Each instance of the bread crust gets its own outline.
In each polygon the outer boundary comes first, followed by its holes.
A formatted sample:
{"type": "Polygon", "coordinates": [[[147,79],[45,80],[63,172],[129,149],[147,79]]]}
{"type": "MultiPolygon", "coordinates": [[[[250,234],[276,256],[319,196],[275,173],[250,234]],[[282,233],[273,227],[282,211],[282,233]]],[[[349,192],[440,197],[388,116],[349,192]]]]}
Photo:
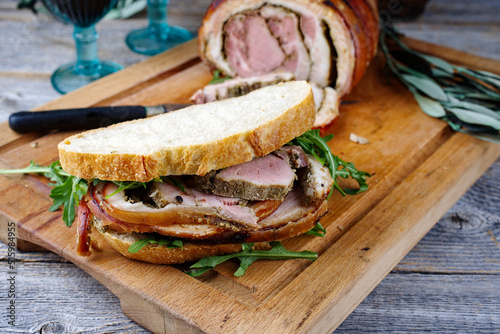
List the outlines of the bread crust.
{"type": "MultiPolygon", "coordinates": [[[[72,141],[96,134],[103,129],[92,130],[72,136],[62,141],[58,146],[60,162],[65,171],[75,176],[86,179],[96,179],[115,181],[133,181],[146,182],[161,176],[172,175],[204,175],[212,170],[216,170],[249,161],[255,157],[263,156],[277,149],[308,130],[313,126],[316,112],[312,92],[309,85],[304,82],[310,90],[299,103],[290,107],[279,115],[266,123],[220,139],[200,144],[171,147],[149,154],[110,153],[104,154],[72,151],[70,145],[72,141]]],[[[125,122],[131,124],[139,122],[155,122],[154,118],[125,122]]],[[[168,113],[155,117],[169,117],[168,113]]],[[[203,108],[203,105],[186,108],[203,108]]],[[[124,122],[110,127],[123,126],[124,122]]],[[[181,109],[175,113],[182,113],[181,109]]]]}
{"type": "MultiPolygon", "coordinates": [[[[141,239],[141,233],[135,233],[131,234],[125,233],[119,233],[113,230],[103,228],[98,220],[94,218],[94,230],[100,233],[113,248],[125,257],[135,260],[158,264],[178,264],[197,261],[205,257],[230,254],[238,252],[242,250],[242,244],[199,244],[183,242],[183,248],[169,248],[165,245],[160,246],[156,244],[149,244],[145,246],[136,253],[132,253],[128,252],[128,248],[135,242],[141,239]]],[[[266,249],[270,248],[269,243],[265,242],[257,242],[254,247],[257,249],[266,249]]]]}

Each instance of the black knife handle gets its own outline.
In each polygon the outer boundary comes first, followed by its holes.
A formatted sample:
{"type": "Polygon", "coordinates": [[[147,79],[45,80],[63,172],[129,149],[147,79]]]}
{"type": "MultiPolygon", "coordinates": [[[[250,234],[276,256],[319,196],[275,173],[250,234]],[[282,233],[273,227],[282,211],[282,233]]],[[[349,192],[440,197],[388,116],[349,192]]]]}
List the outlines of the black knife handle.
{"type": "Polygon", "coordinates": [[[57,129],[60,130],[76,130],[96,128],[110,125],[116,123],[146,117],[146,107],[142,106],[107,106],[103,107],[99,107],[45,111],[35,112],[21,111],[10,115],[9,120],[9,125],[12,130],[21,133],[45,131],[57,129]]]}

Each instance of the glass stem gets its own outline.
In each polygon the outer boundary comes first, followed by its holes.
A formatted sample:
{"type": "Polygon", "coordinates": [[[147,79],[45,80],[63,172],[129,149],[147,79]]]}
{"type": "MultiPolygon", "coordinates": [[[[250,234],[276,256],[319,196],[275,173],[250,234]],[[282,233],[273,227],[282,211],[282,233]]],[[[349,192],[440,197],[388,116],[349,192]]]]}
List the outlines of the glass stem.
{"type": "Polygon", "coordinates": [[[87,27],[83,27],[75,26],[73,37],[74,37],[76,44],[77,57],[76,68],[76,73],[83,75],[90,76],[94,75],[98,72],[100,65],[98,58],[97,40],[99,36],[95,29],[94,25],[87,27]]]}
{"type": "Polygon", "coordinates": [[[148,8],[147,10],[149,23],[148,30],[152,33],[158,35],[162,39],[167,39],[168,32],[169,28],[167,21],[167,7],[169,0],[148,0],[148,8]]]}

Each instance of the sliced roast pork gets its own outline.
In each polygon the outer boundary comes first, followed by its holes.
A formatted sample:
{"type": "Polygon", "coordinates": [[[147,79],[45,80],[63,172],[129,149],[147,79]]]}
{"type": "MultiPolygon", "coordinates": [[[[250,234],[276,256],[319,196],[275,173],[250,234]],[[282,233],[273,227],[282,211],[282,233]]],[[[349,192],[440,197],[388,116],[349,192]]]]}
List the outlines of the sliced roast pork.
{"type": "Polygon", "coordinates": [[[254,229],[260,227],[257,223],[258,219],[254,211],[249,207],[238,205],[238,200],[207,194],[189,189],[181,190],[176,186],[166,183],[155,182],[152,196],[156,201],[162,201],[162,205],[156,206],[147,205],[147,201],[131,201],[124,191],[110,196],[118,187],[110,182],[101,188],[97,188],[94,192],[96,200],[106,213],[118,219],[129,223],[145,225],[166,226],[174,224],[195,224],[200,223],[230,226],[236,229],[254,229]]]}
{"type": "Polygon", "coordinates": [[[221,100],[232,97],[242,96],[254,90],[267,86],[294,80],[294,77],[292,73],[284,72],[282,73],[272,73],[259,76],[255,76],[247,78],[239,78],[229,79],[217,84],[210,84],[198,90],[190,99],[192,101],[198,104],[216,101],[217,100],[221,100]]]}
{"type": "Polygon", "coordinates": [[[305,198],[305,202],[309,204],[317,204],[323,201],[328,195],[331,190],[333,183],[329,170],[318,161],[311,156],[307,154],[308,163],[307,167],[299,171],[298,176],[304,192],[305,198]]]}
{"type": "Polygon", "coordinates": [[[294,171],[291,167],[287,155],[276,155],[270,154],[263,157],[256,158],[248,162],[210,173],[202,177],[198,176],[193,177],[195,187],[200,190],[221,196],[241,198],[247,200],[281,200],[292,189],[296,176],[294,171]]]}
{"type": "MultiPolygon", "coordinates": [[[[267,86],[283,82],[294,80],[294,74],[285,72],[283,73],[273,73],[245,78],[240,78],[229,79],[221,83],[214,84],[210,84],[198,90],[190,99],[195,103],[200,104],[233,97],[245,95],[251,91],[267,86]]],[[[329,87],[323,87],[315,83],[310,83],[315,101],[317,113],[314,127],[320,127],[333,121],[339,115],[339,107],[340,101],[339,96],[333,88],[329,87]]]]}
{"type": "MultiPolygon", "coordinates": [[[[99,194],[95,195],[87,203],[95,221],[94,225],[104,230],[108,228],[120,233],[156,233],[185,240],[207,242],[216,244],[225,243],[257,242],[264,241],[281,240],[305,233],[312,228],[315,224],[327,211],[327,202],[325,201],[318,205],[307,204],[303,201],[304,193],[301,187],[298,183],[287,195],[279,207],[271,214],[259,220],[258,227],[250,229],[240,229],[228,224],[215,223],[211,221],[203,221],[187,223],[173,223],[161,225],[153,225],[138,221],[126,215],[121,215],[114,211],[102,206],[102,199],[99,194]]],[[[121,197],[113,204],[127,206],[125,197],[121,197]]],[[[152,208],[142,207],[143,214],[149,215],[152,208]]],[[[141,206],[136,206],[135,212],[141,206]]],[[[154,209],[160,211],[163,209],[154,209]]]]}
{"type": "Polygon", "coordinates": [[[281,148],[273,153],[273,154],[281,156],[284,159],[288,158],[290,164],[292,168],[296,169],[305,167],[309,164],[308,159],[301,147],[293,145],[286,145],[281,148]]]}
{"type": "Polygon", "coordinates": [[[129,189],[116,193],[118,186],[110,182],[102,182],[90,187],[89,192],[80,204],[79,214],[80,238],[79,244],[89,249],[86,231],[89,221],[94,220],[101,230],[111,229],[119,233],[156,233],[185,240],[214,243],[218,244],[280,240],[304,233],[313,227],[316,222],[327,210],[326,199],[333,182],[327,168],[297,146],[287,145],[272,153],[245,163],[230,167],[204,176],[188,176],[167,178],[160,182],[150,182],[146,188],[129,189]],[[199,189],[192,189],[193,185],[199,189]]]}

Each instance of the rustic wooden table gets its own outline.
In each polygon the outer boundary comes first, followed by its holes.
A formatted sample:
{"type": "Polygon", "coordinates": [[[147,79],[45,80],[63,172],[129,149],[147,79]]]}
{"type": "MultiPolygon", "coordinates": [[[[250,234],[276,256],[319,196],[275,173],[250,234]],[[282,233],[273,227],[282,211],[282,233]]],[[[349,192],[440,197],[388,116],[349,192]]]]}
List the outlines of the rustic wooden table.
{"type": "MultiPolygon", "coordinates": [[[[500,160],[498,160],[358,307],[336,331],[340,333],[365,332],[387,332],[414,333],[427,331],[447,333],[491,333],[500,331],[500,211],[500,160]]],[[[0,332],[31,333],[70,333],[77,332],[100,333],[145,333],[149,332],[122,314],[119,300],[98,282],[76,266],[55,254],[39,252],[17,253],[16,310],[16,327],[9,326],[7,315],[7,246],[0,242],[0,310],[0,332]]],[[[17,0],[1,0],[0,6],[0,121],[5,121],[10,113],[20,110],[28,110],[60,96],[51,88],[50,75],[57,66],[73,59],[75,51],[71,35],[73,28],[55,21],[45,14],[34,15],[29,11],[16,9],[17,0]]],[[[472,2],[465,0],[431,0],[424,14],[416,21],[397,24],[403,31],[412,37],[500,60],[500,2],[493,0],[479,0],[472,2]]],[[[144,13],[130,19],[100,22],[97,27],[101,35],[99,46],[101,59],[111,59],[126,66],[147,59],[128,50],[123,41],[127,31],[146,25],[144,13]]],[[[170,6],[170,23],[182,25],[195,33],[209,0],[191,0],[187,6],[186,1],[172,0],[170,6]]]]}

